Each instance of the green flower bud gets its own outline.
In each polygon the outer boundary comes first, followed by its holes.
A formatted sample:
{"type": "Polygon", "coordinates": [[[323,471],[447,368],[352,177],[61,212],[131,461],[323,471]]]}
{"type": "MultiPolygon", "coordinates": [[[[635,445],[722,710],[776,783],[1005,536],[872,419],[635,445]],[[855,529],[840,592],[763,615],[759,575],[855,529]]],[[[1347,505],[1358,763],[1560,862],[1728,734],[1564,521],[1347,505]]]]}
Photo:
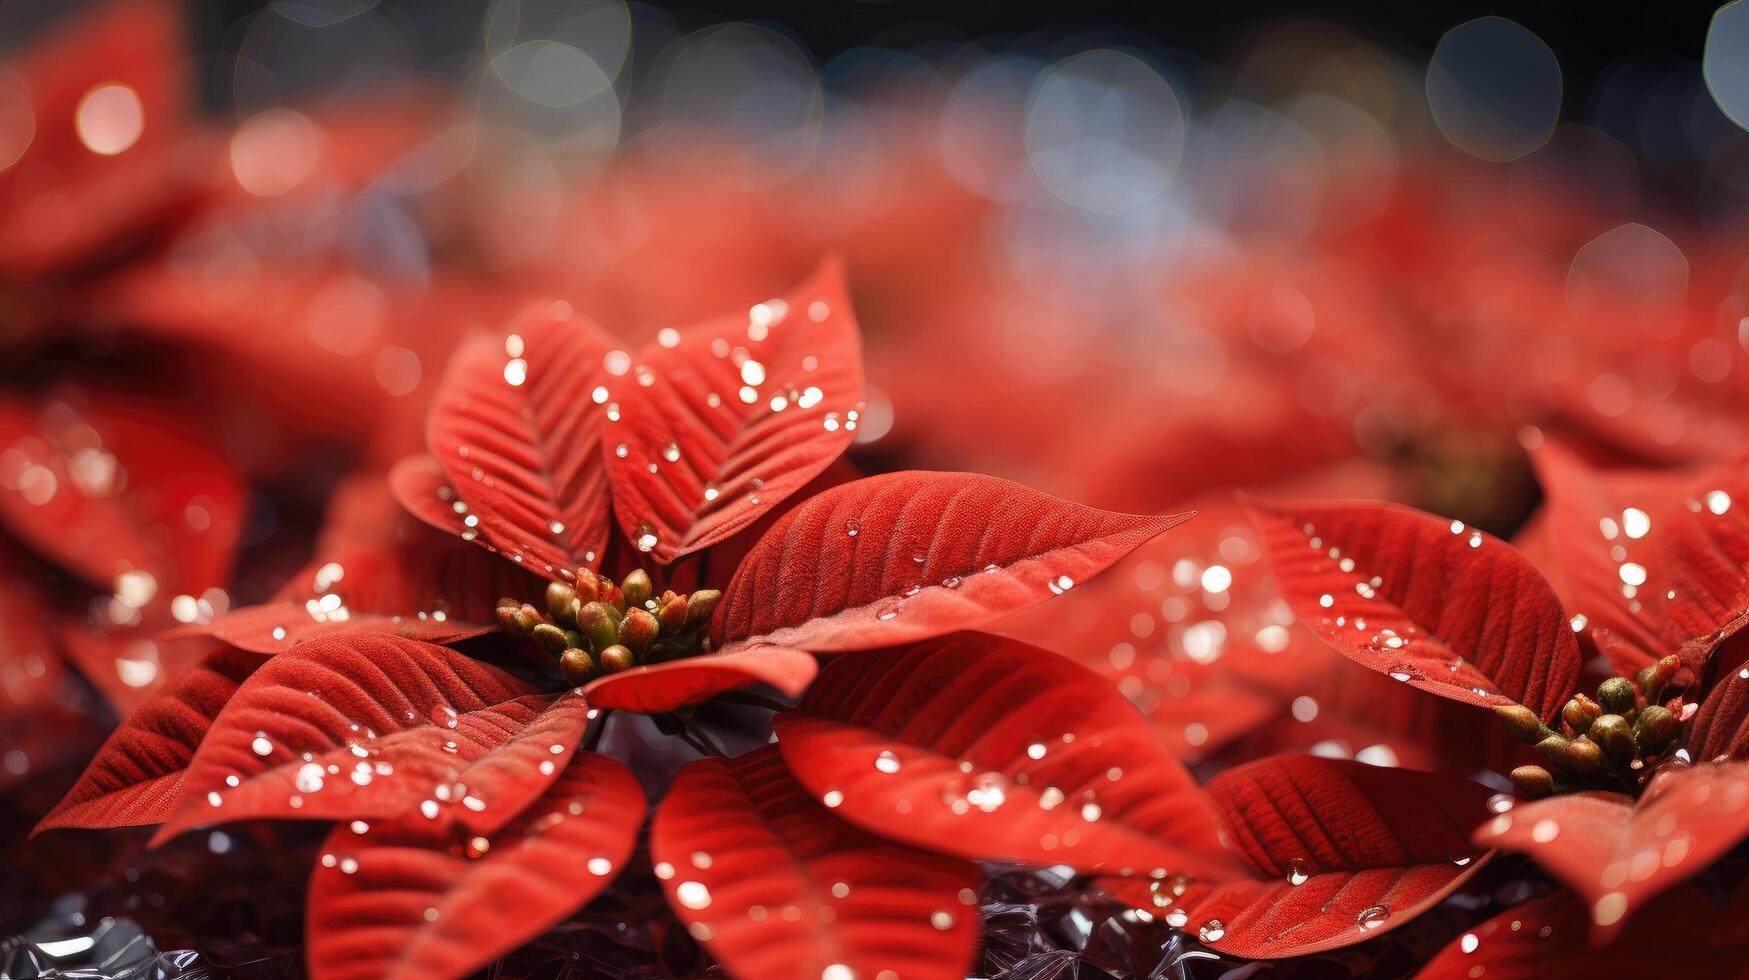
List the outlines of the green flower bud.
{"type": "Polygon", "coordinates": [[[543,622],[536,625],[530,633],[531,638],[543,649],[555,655],[561,654],[569,645],[566,638],[564,630],[550,623],[543,622]]]}
{"type": "Polygon", "coordinates": [[[697,627],[708,622],[722,596],[720,591],[712,589],[694,591],[687,599],[685,622],[686,627],[697,627]]]}
{"type": "Polygon", "coordinates": [[[1617,765],[1625,765],[1637,755],[1631,727],[1624,718],[1616,714],[1605,714],[1593,722],[1588,737],[1597,743],[1611,762],[1617,765]]]}
{"type": "Polygon", "coordinates": [[[561,622],[568,621],[570,612],[577,595],[573,587],[561,582],[551,582],[547,585],[545,596],[547,609],[552,618],[561,622]]]}
{"type": "Polygon", "coordinates": [[[664,633],[672,634],[680,631],[685,625],[687,613],[687,600],[683,597],[672,595],[659,607],[657,617],[664,633]]]}
{"type": "Polygon", "coordinates": [[[653,584],[647,572],[642,569],[636,569],[629,573],[621,583],[621,589],[625,598],[627,608],[643,608],[653,593],[653,584]]]}
{"type": "Polygon", "coordinates": [[[1636,676],[1636,682],[1646,700],[1651,703],[1660,700],[1668,681],[1681,669],[1681,659],[1674,655],[1669,655],[1641,670],[1636,676]]]}
{"type": "Polygon", "coordinates": [[[1634,709],[1636,705],[1636,693],[1633,683],[1622,677],[1613,677],[1602,682],[1598,689],[1598,700],[1605,711],[1610,714],[1621,715],[1634,709]]]}
{"type": "Polygon", "coordinates": [[[1583,734],[1588,731],[1591,724],[1603,713],[1600,705],[1584,694],[1579,694],[1569,701],[1563,708],[1562,716],[1567,725],[1577,734],[1583,734]]]}
{"type": "Polygon", "coordinates": [[[545,621],[540,612],[531,604],[522,602],[515,615],[515,628],[511,631],[518,635],[527,636],[531,634],[535,626],[545,621]]]}
{"type": "Polygon", "coordinates": [[[616,673],[628,669],[634,665],[635,659],[632,651],[624,646],[615,644],[609,646],[600,652],[598,659],[601,669],[607,673],[616,673]]]}
{"type": "Polygon", "coordinates": [[[598,653],[618,642],[617,627],[617,617],[610,606],[599,600],[583,606],[578,617],[579,632],[586,638],[588,647],[598,653]]]}
{"type": "Polygon", "coordinates": [[[1534,745],[1543,738],[1546,730],[1535,712],[1520,704],[1496,705],[1493,710],[1503,723],[1511,736],[1519,741],[1534,745]]]}
{"type": "Polygon", "coordinates": [[[1536,743],[1535,747],[1538,753],[1550,764],[1562,769],[1569,768],[1569,750],[1572,743],[1563,736],[1556,734],[1551,734],[1536,743]]]}
{"type": "Polygon", "coordinates": [[[1674,740],[1680,727],[1680,722],[1677,715],[1663,705],[1649,705],[1642,711],[1635,727],[1635,737],[1640,748],[1648,754],[1655,754],[1661,751],[1674,740]]]}
{"type": "Polygon", "coordinates": [[[624,618],[618,626],[617,635],[619,643],[635,653],[642,653],[656,637],[660,629],[658,621],[652,614],[641,608],[634,607],[628,610],[624,618]]]}
{"type": "Polygon", "coordinates": [[[595,573],[587,569],[579,569],[576,574],[573,590],[576,596],[585,604],[599,599],[601,591],[601,580],[595,573]]]}
{"type": "Polygon", "coordinates": [[[509,598],[501,598],[495,608],[495,616],[500,628],[507,632],[518,633],[518,614],[521,603],[517,600],[509,598]]]}
{"type": "Polygon", "coordinates": [[[574,647],[566,649],[559,657],[561,671],[567,683],[574,685],[581,685],[593,677],[597,668],[588,651],[574,647]]]}
{"type": "Polygon", "coordinates": [[[1510,778],[1521,794],[1530,799],[1539,799],[1553,793],[1553,777],[1547,769],[1534,765],[1525,765],[1513,769],[1510,774],[1510,778]]]}
{"type": "Polygon", "coordinates": [[[1603,772],[1606,767],[1606,760],[1603,750],[1587,736],[1582,736],[1569,743],[1567,754],[1568,767],[1578,773],[1589,775],[1603,772]]]}

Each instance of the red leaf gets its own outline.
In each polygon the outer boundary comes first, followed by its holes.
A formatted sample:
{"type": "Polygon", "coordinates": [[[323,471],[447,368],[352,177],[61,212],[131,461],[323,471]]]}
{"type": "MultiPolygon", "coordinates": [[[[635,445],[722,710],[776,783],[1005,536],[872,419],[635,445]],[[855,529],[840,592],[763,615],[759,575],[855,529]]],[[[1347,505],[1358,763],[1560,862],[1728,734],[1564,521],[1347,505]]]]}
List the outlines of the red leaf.
{"type": "Polygon", "coordinates": [[[0,192],[15,217],[0,229],[0,269],[15,295],[29,292],[47,280],[54,291],[58,276],[86,272],[92,264],[116,260],[137,235],[169,219],[206,190],[212,144],[192,130],[183,10],[163,0],[116,0],[86,7],[57,18],[50,32],[8,53],[6,109],[16,133],[0,151],[8,166],[0,172],[0,192]],[[123,86],[131,97],[115,94],[98,100],[92,114],[98,124],[90,134],[82,133],[80,110],[87,96],[103,86],[123,86]],[[128,104],[138,109],[141,128],[132,132],[126,122],[128,104]],[[94,134],[106,152],[95,152],[85,136],[94,134]]]}
{"type": "Polygon", "coordinates": [[[664,564],[720,541],[753,522],[828,467],[853,440],[864,397],[859,334],[839,261],[829,260],[787,296],[756,305],[747,315],[731,315],[658,341],[639,354],[634,374],[613,386],[623,410],[603,435],[604,460],[612,482],[615,509],[626,538],[664,564]]]}
{"type": "Polygon", "coordinates": [[[1488,788],[1456,777],[1307,756],[1277,756],[1226,771],[1210,781],[1206,790],[1218,809],[1232,848],[1242,855],[1252,871],[1251,880],[1189,883],[1181,893],[1172,881],[1113,883],[1112,890],[1198,936],[1209,946],[1231,955],[1259,958],[1296,956],[1351,945],[1402,925],[1446,897],[1483,863],[1467,840],[1471,829],[1487,816],[1488,788]]]}
{"type": "Polygon", "coordinates": [[[972,859],[1067,864],[1083,870],[1203,873],[1230,870],[1202,793],[1137,712],[1106,680],[1063,658],[1017,641],[974,633],[961,633],[916,645],[832,660],[796,708],[775,718],[779,744],[798,779],[847,819],[883,836],[972,859]]]}
{"type": "Polygon", "coordinates": [[[779,646],[751,645],[725,651],[655,665],[636,667],[620,673],[607,675],[587,683],[582,692],[595,707],[659,713],[703,701],[725,691],[754,684],[768,684],[791,696],[801,694],[818,670],[815,658],[807,653],[779,646]]]}
{"type": "Polygon", "coordinates": [[[440,462],[430,454],[417,454],[403,459],[391,467],[388,477],[389,490],[406,511],[434,528],[468,540],[475,540],[478,534],[465,521],[466,504],[457,507],[459,498],[440,462]]]}
{"type": "Polygon", "coordinates": [[[746,558],[726,588],[712,630],[718,641],[771,643],[818,653],[865,649],[937,636],[1042,602],[1101,571],[1150,538],[1187,519],[1191,515],[1145,516],[1112,513],[1075,504],[993,477],[957,473],[901,472],[859,480],[827,491],[798,506],[770,529],[746,558]]]}
{"type": "Polygon", "coordinates": [[[36,405],[0,399],[0,444],[11,448],[0,468],[0,522],[38,551],[102,589],[116,589],[119,600],[136,609],[155,600],[166,603],[177,591],[195,596],[228,580],[242,509],[242,489],[227,463],[175,420],[138,405],[110,402],[75,408],[69,401],[55,400],[36,405]]]}
{"type": "Polygon", "coordinates": [[[537,936],[585,904],[609,884],[631,854],[645,810],[645,797],[635,778],[618,762],[592,752],[579,753],[538,800],[500,830],[483,836],[446,822],[412,815],[373,824],[338,825],[330,835],[310,881],[307,929],[309,970],[313,980],[414,980],[464,976],[537,936]]]}
{"type": "Polygon", "coordinates": [[[573,752],[586,725],[587,702],[576,694],[542,695],[526,683],[450,649],[395,637],[356,634],[314,640],[274,657],[242,686],[213,724],[190,765],[177,812],[158,834],[159,842],[192,828],[221,821],[272,818],[317,819],[390,818],[422,808],[452,811],[459,822],[476,833],[492,833],[540,794],[573,752]]]}
{"type": "Polygon", "coordinates": [[[340,488],[314,559],[266,604],[234,610],[197,629],[249,650],[276,652],[317,637],[348,632],[378,632],[437,643],[448,643],[496,630],[494,607],[498,596],[537,596],[542,582],[516,566],[427,527],[403,514],[379,479],[369,478],[340,488]]]}
{"type": "Polygon", "coordinates": [[[263,657],[240,650],[220,649],[126,719],[112,734],[66,796],[38,825],[33,833],[65,827],[100,828],[157,824],[169,819],[179,796],[178,789],[185,770],[217,714],[223,709],[242,682],[264,662],[263,657]]]}
{"type": "Polygon", "coordinates": [[[61,653],[102,694],[122,719],[131,715],[191,669],[215,647],[211,640],[202,637],[176,638],[164,635],[164,621],[156,617],[138,625],[120,625],[104,622],[101,615],[62,621],[58,635],[61,653]]]}
{"type": "Polygon", "coordinates": [[[1700,706],[1691,723],[1685,745],[1692,758],[1699,761],[1749,760],[1749,665],[1729,674],[1718,683],[1700,706]]]}
{"type": "Polygon", "coordinates": [[[1749,835],[1749,764],[1725,763],[1671,768],[1659,774],[1637,803],[1618,793],[1590,792],[1558,796],[1518,806],[1483,825],[1474,836],[1477,845],[1526,853],[1584,898],[1591,911],[1594,939],[1601,941],[1615,934],[1627,918],[1653,896],[1705,868],[1749,835]]]}
{"type": "Polygon", "coordinates": [[[703,759],[684,767],[652,822],[650,852],[673,909],[718,960],[736,976],[817,980],[822,977],[896,975],[908,978],[966,977],[980,934],[975,890],[980,876],[974,865],[875,837],[833,816],[787,773],[776,747],[765,747],[733,760],[703,759]]]}
{"type": "Polygon", "coordinates": [[[1612,654],[1618,671],[1630,674],[1663,656],[1676,652],[1688,667],[1699,672],[1714,648],[1749,620],[1749,509],[1738,502],[1749,501],[1749,472],[1743,459],[1701,471],[1594,471],[1569,451],[1546,443],[1534,458],[1548,497],[1552,544],[1566,574],[1568,607],[1592,627],[1600,648],[1612,654]]]}
{"type": "Polygon", "coordinates": [[[1391,504],[1359,503],[1252,507],[1282,590],[1293,610],[1312,630],[1356,662],[1419,688],[1464,703],[1485,706],[1517,701],[1533,709],[1545,720],[1553,718],[1574,690],[1580,664],[1577,644],[1556,596],[1535,569],[1507,544],[1461,524],[1391,504]]]}
{"type": "MultiPolygon", "coordinates": [[[[608,483],[597,449],[606,412],[606,385],[624,353],[614,350],[614,341],[591,322],[570,319],[568,307],[555,306],[527,310],[504,335],[477,336],[456,352],[431,407],[426,441],[466,509],[463,519],[476,518],[479,541],[547,578],[560,579],[564,570],[597,566],[608,542],[608,483]]],[[[415,513],[425,513],[425,506],[410,506],[415,513]]]]}
{"type": "Polygon", "coordinates": [[[1058,652],[1105,675],[1154,722],[1159,735],[1179,758],[1188,762],[1211,758],[1245,761],[1271,754],[1304,753],[1389,761],[1405,767],[1467,773],[1480,769],[1508,771],[1525,751],[1489,713],[1444,700],[1430,702],[1421,692],[1351,662],[1295,621],[1266,567],[1257,530],[1228,495],[1197,503],[1197,518],[1138,548],[1124,563],[1067,595],[1000,622],[999,631],[1058,652]]]}
{"type": "Polygon", "coordinates": [[[1671,891],[1639,916],[1636,929],[1605,945],[1594,945],[1587,937],[1589,915],[1584,903],[1565,891],[1517,905],[1457,937],[1416,974],[1417,980],[1539,980],[1552,977],[1652,977],[1676,974],[1688,980],[1740,980],[1749,942],[1749,888],[1740,887],[1722,905],[1699,888],[1687,887],[1671,891]]]}

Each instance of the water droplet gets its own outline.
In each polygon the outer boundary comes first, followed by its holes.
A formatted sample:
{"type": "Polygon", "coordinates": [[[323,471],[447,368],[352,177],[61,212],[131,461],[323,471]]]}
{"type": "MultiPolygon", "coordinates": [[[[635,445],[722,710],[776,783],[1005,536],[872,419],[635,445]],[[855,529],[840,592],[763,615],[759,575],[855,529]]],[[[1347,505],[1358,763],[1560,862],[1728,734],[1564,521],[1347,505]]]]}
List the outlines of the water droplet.
{"type": "Polygon", "coordinates": [[[651,552],[660,540],[655,529],[649,522],[642,522],[638,527],[634,536],[634,543],[641,552],[651,552]]]}
{"type": "Polygon", "coordinates": [[[900,768],[900,761],[896,755],[889,750],[882,750],[874,763],[878,771],[889,774],[898,772],[900,768]]]}
{"type": "Polygon", "coordinates": [[[1364,931],[1369,931],[1377,928],[1384,924],[1390,913],[1389,909],[1382,905],[1375,905],[1367,908],[1358,913],[1356,920],[1359,927],[1364,931]]]}
{"type": "Polygon", "coordinates": [[[860,523],[854,518],[846,521],[845,531],[848,537],[856,537],[860,532],[860,523]]]}
{"type": "Polygon", "coordinates": [[[1221,919],[1211,919],[1200,927],[1198,931],[1198,936],[1200,940],[1206,943],[1218,942],[1226,936],[1224,924],[1221,919]]]}
{"type": "Polygon", "coordinates": [[[1310,877],[1310,866],[1304,859],[1294,859],[1288,864],[1286,879],[1291,886],[1298,886],[1304,884],[1310,877]]]}
{"type": "Polygon", "coordinates": [[[700,910],[710,906],[711,898],[708,888],[704,884],[694,881],[684,881],[677,886],[676,895],[681,904],[689,909],[700,910]]]}

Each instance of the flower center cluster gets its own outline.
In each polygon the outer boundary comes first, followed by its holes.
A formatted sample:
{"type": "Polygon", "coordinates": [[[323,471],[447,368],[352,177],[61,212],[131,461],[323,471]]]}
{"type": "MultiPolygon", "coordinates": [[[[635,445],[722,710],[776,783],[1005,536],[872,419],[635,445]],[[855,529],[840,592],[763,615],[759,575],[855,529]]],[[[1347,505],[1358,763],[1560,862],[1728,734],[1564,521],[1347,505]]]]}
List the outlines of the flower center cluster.
{"type": "Polygon", "coordinates": [[[1515,738],[1534,745],[1547,764],[1516,767],[1510,775],[1516,787],[1529,798],[1541,798],[1552,794],[1602,789],[1639,795],[1663,762],[1685,755],[1677,742],[1682,726],[1696,706],[1677,697],[1660,701],[1681,662],[1671,655],[1639,671],[1634,678],[1612,677],[1599,684],[1595,698],[1580,693],[1566,703],[1558,720],[1559,730],[1542,724],[1530,709],[1515,704],[1495,709],[1515,738]]]}
{"type": "Polygon", "coordinates": [[[706,628],[722,593],[716,590],[698,590],[686,595],[667,590],[656,596],[650,575],[642,569],[633,570],[619,583],[582,568],[575,573],[574,585],[555,581],[547,586],[544,612],[533,604],[510,598],[501,599],[496,608],[497,621],[506,632],[533,639],[537,646],[553,656],[566,681],[573,685],[639,665],[664,662],[707,652],[706,628]]]}

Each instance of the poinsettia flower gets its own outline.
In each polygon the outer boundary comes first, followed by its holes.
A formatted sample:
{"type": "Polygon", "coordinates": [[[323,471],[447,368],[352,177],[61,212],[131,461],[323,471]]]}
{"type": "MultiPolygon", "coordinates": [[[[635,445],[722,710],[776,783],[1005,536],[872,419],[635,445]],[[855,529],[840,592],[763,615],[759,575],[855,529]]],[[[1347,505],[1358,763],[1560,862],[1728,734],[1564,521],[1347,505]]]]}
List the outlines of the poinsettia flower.
{"type": "Polygon", "coordinates": [[[683,771],[657,817],[656,870],[693,935],[738,973],[756,975],[771,944],[794,944],[831,967],[876,973],[906,946],[953,951],[935,966],[958,976],[974,944],[974,871],[938,853],[956,822],[999,828],[987,815],[1006,796],[1031,799],[1026,821],[952,852],[960,858],[1057,860],[1108,873],[1232,873],[1199,789],[1132,709],[1100,677],[1039,648],[956,630],[1060,595],[1186,517],[1108,514],[979,475],[911,472],[819,485],[859,420],[857,335],[835,266],[791,293],[737,317],[663,335],[637,358],[563,308],[543,307],[459,352],[431,409],[429,455],[399,465],[390,481],[410,511],[446,532],[474,561],[380,519],[380,496],[345,494],[315,561],[274,604],[219,616],[206,630],[274,655],[242,676],[215,663],[176,693],[203,706],[187,723],[199,746],[179,743],[145,764],[128,756],[187,713],[164,704],[115,735],[48,827],[162,822],[157,840],[212,823],[260,818],[334,820],[338,825],[313,880],[309,935],[318,976],[344,975],[359,940],[352,909],[392,918],[403,939],[378,965],[396,977],[468,971],[576,909],[622,868],[645,804],[633,781],[591,747],[606,710],[649,711],[696,746],[711,744],[675,711],[753,682],[798,695],[817,674],[816,656],[882,651],[833,661],[839,682],[785,713],[782,763],[773,752],[683,771]],[[816,785],[844,751],[804,747],[839,723],[893,749],[860,748],[879,777],[900,757],[928,839],[878,813],[890,795],[816,785]],[[793,848],[793,865],[712,852],[755,844],[760,833],[718,834],[689,811],[694,792],[745,793],[746,820],[793,848]],[[455,641],[478,633],[480,601],[503,628],[475,652],[528,651],[542,667],[531,680],[414,636],[455,641]],[[794,896],[762,918],[753,907],[822,888],[851,892],[838,925],[797,922],[794,896]],[[914,684],[852,697],[856,664],[912,673],[914,684]],[[893,731],[883,717],[955,718],[981,720],[960,729],[893,731]],[[556,861],[565,865],[509,894],[495,881],[556,861]],[[742,888],[704,874],[755,867],[776,877],[742,888]],[[509,895],[518,928],[497,928],[484,907],[509,895]],[[519,576],[545,585],[526,602],[498,598],[519,576]],[[864,893],[915,888],[902,915],[864,893]],[[421,906],[382,889],[417,878],[421,906]],[[925,782],[930,773],[962,788],[957,805],[925,782]],[[546,833],[589,839],[590,847],[551,847],[546,833]],[[866,921],[883,923],[890,940],[859,939],[866,921]],[[722,911],[739,906],[747,922],[722,930],[722,911]],[[987,728],[1005,735],[972,748],[964,739],[987,728]],[[607,812],[614,829],[569,820],[607,812]],[[797,821],[820,828],[817,840],[796,837],[797,821]],[[481,560],[504,575],[478,575],[481,560]]]}
{"type": "MultiPolygon", "coordinates": [[[[1476,846],[1526,852],[1580,895],[1590,906],[1594,937],[1605,942],[1653,895],[1701,871],[1749,835],[1749,768],[1743,761],[1749,666],[1722,678],[1699,700],[1716,617],[1731,617],[1741,572],[1729,554],[1735,537],[1729,523],[1686,523],[1672,509],[1696,516],[1687,491],[1669,492],[1667,477],[1641,484],[1663,492],[1657,518],[1673,522],[1673,552],[1659,567],[1665,575],[1705,575],[1705,592],[1671,616],[1656,607],[1646,620],[1666,628],[1640,633],[1659,658],[1628,675],[1607,678],[1592,697],[1577,690],[1578,656],[1573,633],[1583,622],[1568,619],[1548,583],[1511,546],[1455,522],[1383,504],[1300,505],[1253,509],[1285,590],[1301,619],[1349,658],[1442,698],[1494,709],[1514,737],[1534,746],[1546,765],[1518,766],[1510,776],[1529,803],[1502,796],[1490,804],[1497,814],[1474,831],[1476,846]],[[1709,616],[1699,653],[1693,642],[1698,616],[1709,616]]],[[[1547,530],[1556,549],[1575,544],[1585,554],[1599,521],[1627,520],[1626,538],[1646,537],[1652,519],[1645,510],[1613,517],[1573,518],[1558,508],[1575,506],[1557,496],[1547,530]]],[[[1571,479],[1577,463],[1554,456],[1549,464],[1565,467],[1559,479],[1571,479]]],[[[1588,568],[1568,562],[1561,566],[1581,580],[1588,568]]],[[[1728,502],[1710,516],[1724,518],[1728,502]]]]}

